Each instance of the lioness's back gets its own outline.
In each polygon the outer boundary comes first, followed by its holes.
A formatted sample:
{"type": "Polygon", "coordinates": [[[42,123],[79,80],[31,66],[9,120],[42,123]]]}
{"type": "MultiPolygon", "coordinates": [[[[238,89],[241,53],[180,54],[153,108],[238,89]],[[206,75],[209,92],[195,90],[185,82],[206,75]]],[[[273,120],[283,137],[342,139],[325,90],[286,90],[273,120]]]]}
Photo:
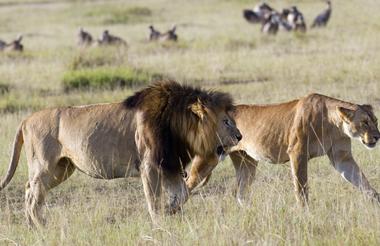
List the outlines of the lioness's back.
{"type": "Polygon", "coordinates": [[[288,144],[289,129],[293,123],[299,100],[295,100],[288,102],[279,104],[267,105],[237,105],[236,109],[235,118],[238,128],[243,134],[243,138],[235,149],[240,149],[245,151],[253,157],[259,160],[264,160],[275,163],[288,161],[288,156],[286,152],[288,144]]]}

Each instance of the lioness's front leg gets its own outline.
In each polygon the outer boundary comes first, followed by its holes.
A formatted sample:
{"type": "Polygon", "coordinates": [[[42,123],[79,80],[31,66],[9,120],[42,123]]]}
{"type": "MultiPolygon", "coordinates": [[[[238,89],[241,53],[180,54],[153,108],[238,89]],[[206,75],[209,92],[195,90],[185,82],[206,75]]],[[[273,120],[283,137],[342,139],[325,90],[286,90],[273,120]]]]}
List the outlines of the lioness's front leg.
{"type": "Polygon", "coordinates": [[[212,171],[216,166],[217,165],[219,160],[217,155],[213,155],[208,158],[204,158],[199,156],[195,156],[193,159],[189,177],[186,182],[187,186],[189,190],[190,191],[197,187],[198,184],[203,180],[210,175],[212,171]]]}
{"type": "MultiPolygon", "coordinates": [[[[344,179],[352,184],[359,189],[364,193],[375,200],[380,203],[380,196],[378,192],[373,188],[372,188],[367,179],[355,161],[352,156],[351,151],[334,149],[327,153],[332,165],[341,175],[344,179]]],[[[349,148],[350,150],[350,145],[349,148]]]]}
{"type": "Polygon", "coordinates": [[[237,182],[237,186],[236,197],[240,205],[244,205],[245,195],[247,193],[247,189],[252,183],[254,179],[256,171],[257,164],[258,162],[249,156],[248,156],[246,152],[242,151],[236,151],[238,152],[234,152],[230,153],[230,156],[233,163],[235,169],[237,182]]]}

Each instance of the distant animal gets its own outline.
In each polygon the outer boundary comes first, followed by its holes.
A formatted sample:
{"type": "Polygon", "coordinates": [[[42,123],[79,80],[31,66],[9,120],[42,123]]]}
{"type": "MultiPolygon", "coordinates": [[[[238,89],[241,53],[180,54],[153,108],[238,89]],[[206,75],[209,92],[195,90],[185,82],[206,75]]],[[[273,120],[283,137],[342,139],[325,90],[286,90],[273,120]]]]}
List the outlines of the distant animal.
{"type": "Polygon", "coordinates": [[[151,41],[158,40],[160,38],[161,34],[158,30],[155,29],[153,25],[150,25],[149,27],[150,31],[149,40],[151,41]]]}
{"type": "MultiPolygon", "coordinates": [[[[358,139],[366,148],[373,149],[380,138],[380,133],[377,126],[378,120],[374,114],[372,106],[355,104],[318,94],[311,94],[302,98],[285,103],[270,105],[237,105],[234,116],[238,128],[244,137],[240,143],[231,149],[230,156],[236,171],[237,189],[237,199],[240,204],[244,204],[246,193],[254,178],[258,161],[263,161],[276,164],[290,161],[293,182],[298,202],[302,205],[306,205],[308,198],[308,161],[316,157],[327,155],[333,168],[345,179],[369,197],[380,204],[380,195],[370,184],[354,159],[351,150],[351,139],[358,139]]],[[[192,172],[193,168],[197,171],[207,164],[198,158],[192,165],[188,182],[188,186],[190,190],[197,186],[200,180],[206,177],[206,171],[200,178],[192,172]]],[[[209,176],[202,182],[207,183],[209,176]]]]}
{"type": "Polygon", "coordinates": [[[176,33],[176,28],[175,24],[172,28],[165,33],[161,34],[160,39],[160,40],[165,41],[177,41],[178,39],[178,37],[176,33]]]}
{"type": "Polygon", "coordinates": [[[266,3],[263,3],[256,5],[253,10],[248,9],[244,9],[243,12],[243,16],[248,22],[253,23],[261,23],[267,19],[267,16],[271,14],[275,10],[267,4],[266,3]]]}
{"type": "Polygon", "coordinates": [[[104,30],[100,39],[98,40],[98,44],[101,45],[113,45],[118,46],[120,45],[127,46],[127,45],[126,41],[121,38],[110,34],[108,30],[104,30]]]}
{"type": "Polygon", "coordinates": [[[290,31],[292,30],[292,26],[289,24],[288,20],[288,16],[290,12],[290,10],[285,8],[286,9],[283,9],[280,15],[279,22],[279,26],[280,30],[290,31]]]}
{"type": "Polygon", "coordinates": [[[260,15],[257,13],[256,13],[252,10],[248,9],[244,9],[243,12],[243,17],[250,23],[261,23],[262,20],[260,15]]]}
{"type": "Polygon", "coordinates": [[[21,35],[20,34],[17,38],[9,43],[3,42],[5,41],[0,40],[0,51],[13,51],[22,52],[24,48],[22,44],[21,43],[23,36],[21,35]]]}
{"type": "Polygon", "coordinates": [[[164,33],[162,33],[157,30],[151,25],[152,26],[149,26],[150,31],[149,40],[152,41],[177,41],[178,39],[178,37],[176,33],[176,25],[174,25],[171,29],[164,33]]]}
{"type": "Polygon", "coordinates": [[[150,215],[155,222],[161,210],[161,200],[164,189],[169,200],[165,210],[169,215],[179,210],[188,198],[189,194],[184,180],[182,176],[183,170],[193,157],[211,161],[217,160],[242,138],[231,115],[234,108],[232,100],[229,94],[186,86],[173,81],[160,81],[135,93],[123,102],[46,109],[32,114],[21,122],[15,137],[10,163],[5,177],[0,183],[0,191],[10,182],[17,168],[21,150],[24,143],[29,171],[29,179],[26,185],[26,217],[30,225],[42,225],[41,209],[47,192],[70,177],[76,169],[94,178],[105,179],[123,178],[137,176],[141,177],[150,215]]]}
{"type": "Polygon", "coordinates": [[[5,41],[1,40],[0,41],[0,51],[4,49],[6,47],[7,43],[5,41]]]}
{"type": "Polygon", "coordinates": [[[86,32],[81,26],[78,33],[78,45],[81,46],[89,46],[93,44],[93,39],[92,35],[88,32],[86,32]]]}
{"type": "Polygon", "coordinates": [[[331,16],[332,8],[331,3],[330,1],[326,1],[327,5],[328,5],[327,9],[326,9],[316,17],[311,27],[322,27],[326,26],[331,16]]]}
{"type": "Polygon", "coordinates": [[[265,33],[274,35],[278,33],[280,21],[280,17],[277,12],[273,11],[264,19],[261,29],[262,32],[265,33]]]}
{"type": "Polygon", "coordinates": [[[296,6],[292,6],[290,9],[290,11],[287,18],[288,20],[288,22],[294,31],[306,32],[306,25],[303,14],[300,12],[296,6]]]}

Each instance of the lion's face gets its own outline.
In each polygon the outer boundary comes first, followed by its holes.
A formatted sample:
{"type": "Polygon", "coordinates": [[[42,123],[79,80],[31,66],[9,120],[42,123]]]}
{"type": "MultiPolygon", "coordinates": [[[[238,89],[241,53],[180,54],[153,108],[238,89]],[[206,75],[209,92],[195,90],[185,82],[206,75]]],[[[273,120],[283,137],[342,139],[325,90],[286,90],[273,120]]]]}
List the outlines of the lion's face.
{"type": "Polygon", "coordinates": [[[220,156],[225,155],[228,150],[232,147],[238,144],[238,143],[242,138],[242,136],[239,130],[236,126],[236,122],[235,121],[231,116],[229,112],[221,112],[218,118],[217,125],[218,123],[217,130],[217,136],[218,142],[216,150],[217,155],[220,156]]]}
{"type": "Polygon", "coordinates": [[[373,112],[372,106],[368,105],[359,105],[355,110],[339,107],[337,109],[343,122],[343,129],[346,135],[350,136],[348,137],[359,139],[363,145],[370,149],[375,147],[377,142],[380,138],[380,133],[378,129],[377,123],[377,119],[373,112]]]}
{"type": "Polygon", "coordinates": [[[237,129],[235,121],[231,115],[232,111],[232,106],[227,108],[217,108],[208,106],[199,100],[191,105],[191,110],[197,117],[197,124],[196,131],[193,131],[192,134],[187,134],[188,142],[194,143],[193,148],[196,154],[201,155],[206,155],[215,154],[222,157],[230,148],[236,145],[242,138],[241,132],[237,129]]]}

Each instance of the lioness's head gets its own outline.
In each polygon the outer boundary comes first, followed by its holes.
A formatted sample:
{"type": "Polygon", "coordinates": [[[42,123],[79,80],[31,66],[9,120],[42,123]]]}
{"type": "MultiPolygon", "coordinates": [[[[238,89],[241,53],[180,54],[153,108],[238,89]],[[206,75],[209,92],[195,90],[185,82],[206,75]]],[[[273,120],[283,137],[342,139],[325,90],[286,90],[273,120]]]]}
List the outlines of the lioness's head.
{"type": "Polygon", "coordinates": [[[338,113],[343,122],[343,130],[345,134],[352,138],[360,139],[361,143],[365,145],[368,148],[374,148],[377,142],[380,138],[380,133],[377,126],[377,119],[373,112],[373,109],[371,105],[358,105],[354,108],[337,107],[338,113]]]}
{"type": "Polygon", "coordinates": [[[232,114],[234,109],[231,98],[228,94],[217,92],[209,92],[206,98],[198,98],[196,102],[192,103],[190,108],[193,114],[195,114],[198,118],[198,130],[195,134],[196,143],[195,148],[196,152],[204,153],[204,151],[212,152],[220,156],[224,155],[230,148],[234,146],[242,139],[242,135],[236,126],[235,120],[233,119],[232,114]]]}

